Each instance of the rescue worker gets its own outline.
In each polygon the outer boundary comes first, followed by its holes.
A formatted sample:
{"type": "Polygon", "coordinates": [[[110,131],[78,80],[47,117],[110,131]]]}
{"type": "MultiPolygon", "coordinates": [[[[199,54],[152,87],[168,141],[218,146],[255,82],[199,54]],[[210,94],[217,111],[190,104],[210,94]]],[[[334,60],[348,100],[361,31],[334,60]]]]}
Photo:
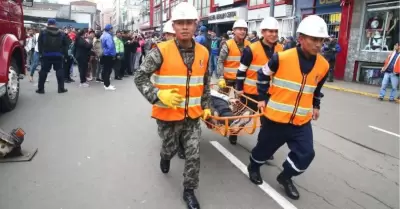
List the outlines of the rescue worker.
{"type": "MultiPolygon", "coordinates": [[[[235,35],[233,39],[229,39],[222,45],[218,59],[217,69],[217,73],[220,77],[218,82],[218,86],[223,89],[227,86],[234,87],[236,82],[236,77],[237,71],[240,65],[240,58],[245,47],[251,44],[247,39],[246,41],[247,29],[248,29],[247,24],[243,19],[238,19],[233,26],[233,30],[235,35]]],[[[231,144],[235,145],[237,142],[237,135],[233,135],[228,137],[231,144]]],[[[227,91],[227,89],[224,90],[227,91]]]]}
{"type": "Polygon", "coordinates": [[[207,49],[203,46],[195,42],[192,37],[197,27],[197,23],[198,17],[196,8],[188,2],[180,2],[173,11],[171,19],[176,36],[174,40],[165,41],[157,44],[157,47],[151,50],[140,67],[135,74],[135,82],[138,89],[153,106],[152,113],[152,117],[156,119],[158,126],[158,133],[162,140],[160,167],[163,173],[168,173],[170,168],[170,161],[177,152],[180,141],[183,145],[186,157],[185,162],[183,187],[184,185],[183,198],[186,203],[188,208],[201,208],[194,193],[194,189],[197,189],[199,180],[200,160],[199,148],[201,128],[200,125],[200,117],[207,119],[211,115],[210,104],[210,92],[208,72],[208,62],[209,57],[207,49]],[[150,83],[150,78],[154,73],[154,84],[150,83]]]}
{"type": "Polygon", "coordinates": [[[44,85],[47,79],[47,76],[52,67],[56,72],[58,87],[58,93],[65,93],[68,91],[64,87],[64,76],[63,65],[64,59],[67,55],[68,45],[65,35],[62,31],[57,28],[55,19],[48,19],[47,26],[44,30],[40,32],[38,40],[38,47],[39,55],[41,62],[41,69],[39,73],[38,86],[36,93],[41,94],[45,93],[44,89],[44,85]]]}
{"type": "MultiPolygon", "coordinates": [[[[275,52],[279,52],[283,51],[283,45],[278,43],[278,35],[279,23],[275,18],[271,17],[267,17],[261,22],[260,27],[263,38],[258,41],[253,43],[243,51],[243,55],[240,61],[240,66],[237,72],[237,78],[236,87],[239,92],[250,98],[254,100],[259,101],[257,89],[257,70],[261,67],[266,64],[275,52]]],[[[258,110],[257,103],[251,102],[253,101],[248,101],[247,104],[252,110],[256,111],[258,110]]],[[[273,155],[268,160],[274,160],[273,155]]]]}
{"type": "MultiPolygon", "coordinates": [[[[169,40],[173,40],[175,37],[175,32],[172,26],[172,21],[170,20],[166,22],[163,28],[163,32],[164,36],[163,39],[167,41],[169,40]]],[[[183,145],[181,141],[179,141],[179,145],[177,154],[180,159],[185,159],[185,154],[183,145]]]]}
{"type": "Polygon", "coordinates": [[[299,199],[300,195],[292,181],[292,177],[299,175],[305,171],[312,161],[315,155],[313,147],[313,135],[312,131],[311,120],[317,120],[319,116],[321,89],[326,79],[329,69],[329,64],[323,56],[319,54],[322,45],[325,38],[329,37],[327,30],[327,26],[324,20],[318,16],[314,15],[310,15],[302,20],[297,30],[299,38],[300,46],[296,48],[289,49],[283,52],[275,53],[267,65],[258,71],[258,91],[260,98],[264,99],[258,103],[260,108],[265,108],[262,125],[258,137],[258,143],[251,152],[250,161],[248,168],[250,180],[255,184],[262,184],[263,182],[260,172],[260,166],[264,164],[268,158],[272,156],[283,144],[287,143],[290,151],[286,160],[283,164],[283,171],[278,175],[277,180],[284,188],[287,195],[293,199],[299,199]]]}
{"type": "Polygon", "coordinates": [[[175,38],[175,32],[172,26],[172,21],[170,20],[166,22],[163,29],[164,37],[166,41],[171,40],[175,38]]]}
{"type": "MultiPolygon", "coordinates": [[[[253,43],[243,51],[243,54],[240,61],[240,65],[237,74],[236,87],[239,92],[255,100],[259,100],[258,96],[257,87],[257,72],[260,68],[266,64],[275,52],[279,52],[283,51],[283,46],[280,44],[278,44],[278,35],[279,23],[275,18],[271,17],[267,17],[261,22],[260,27],[263,38],[257,42],[253,43]]],[[[255,111],[259,110],[256,103],[250,102],[249,101],[248,106],[255,111]]]]}

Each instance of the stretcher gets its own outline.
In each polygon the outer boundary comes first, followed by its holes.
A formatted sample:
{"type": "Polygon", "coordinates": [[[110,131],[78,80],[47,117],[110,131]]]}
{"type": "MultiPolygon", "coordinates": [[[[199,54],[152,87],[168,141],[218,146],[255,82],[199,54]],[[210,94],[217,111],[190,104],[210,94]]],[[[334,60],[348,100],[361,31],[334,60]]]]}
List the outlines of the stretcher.
{"type": "Polygon", "coordinates": [[[210,129],[218,134],[224,136],[253,134],[260,125],[260,117],[262,114],[259,108],[256,112],[248,106],[249,102],[258,102],[242,94],[239,94],[238,91],[231,87],[227,87],[223,90],[219,89],[217,85],[211,83],[211,88],[218,91],[220,93],[227,95],[231,99],[237,99],[236,103],[231,103],[230,107],[234,116],[226,117],[222,117],[218,116],[217,112],[211,108],[212,112],[212,116],[206,120],[202,120],[206,125],[210,129]]]}

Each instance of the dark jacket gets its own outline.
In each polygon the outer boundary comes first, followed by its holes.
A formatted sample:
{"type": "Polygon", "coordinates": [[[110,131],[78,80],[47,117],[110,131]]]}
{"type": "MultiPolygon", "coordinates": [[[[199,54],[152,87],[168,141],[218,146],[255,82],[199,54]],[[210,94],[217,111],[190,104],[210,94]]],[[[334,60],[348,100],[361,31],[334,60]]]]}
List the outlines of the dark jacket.
{"type": "Polygon", "coordinates": [[[51,27],[47,27],[47,28],[43,30],[39,33],[38,44],[38,48],[40,56],[49,57],[62,57],[67,55],[68,45],[65,34],[58,29],[59,28],[51,27]]]}
{"type": "Polygon", "coordinates": [[[92,44],[87,42],[83,37],[79,36],[77,36],[75,42],[75,55],[76,59],[89,59],[90,53],[93,46],[92,44]]]}

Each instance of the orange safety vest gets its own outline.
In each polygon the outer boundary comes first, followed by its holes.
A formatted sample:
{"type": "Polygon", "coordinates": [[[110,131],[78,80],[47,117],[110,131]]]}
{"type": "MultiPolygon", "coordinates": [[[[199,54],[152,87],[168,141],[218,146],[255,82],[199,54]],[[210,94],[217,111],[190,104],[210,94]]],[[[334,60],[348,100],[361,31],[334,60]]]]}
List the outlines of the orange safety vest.
{"type": "MultiPolygon", "coordinates": [[[[251,63],[246,72],[246,77],[244,83],[243,89],[244,93],[254,95],[258,95],[257,86],[257,71],[261,68],[267,63],[268,63],[269,59],[266,55],[263,47],[260,41],[251,44],[250,47],[252,54],[253,58],[251,63]]],[[[277,52],[282,52],[284,47],[280,44],[276,44],[274,50],[275,54],[277,52]]]]}
{"type": "Polygon", "coordinates": [[[199,118],[202,114],[201,97],[203,95],[204,83],[204,76],[207,71],[207,65],[209,57],[207,48],[199,44],[195,44],[195,56],[190,74],[188,69],[184,63],[180,53],[174,40],[170,40],[157,44],[163,58],[163,62],[159,70],[154,73],[154,86],[161,90],[177,88],[180,91],[178,92],[185,100],[175,109],[170,108],[159,101],[154,104],[152,110],[152,117],[164,121],[179,121],[189,117],[193,119],[199,118]]]}
{"type": "MultiPolygon", "coordinates": [[[[228,56],[224,62],[224,78],[228,80],[234,80],[236,79],[237,71],[240,65],[240,60],[242,53],[236,43],[234,39],[229,39],[231,40],[226,41],[229,51],[228,56]]],[[[244,47],[246,47],[251,44],[248,40],[244,40],[244,47]]]]}
{"type": "Polygon", "coordinates": [[[324,57],[318,54],[313,69],[307,74],[303,74],[301,71],[297,48],[294,48],[278,53],[279,59],[279,66],[277,71],[272,78],[271,85],[268,93],[271,95],[265,109],[264,116],[271,120],[280,123],[290,123],[296,125],[302,125],[308,122],[312,119],[313,109],[313,103],[314,91],[319,83],[327,73],[329,69],[329,64],[324,57]]]}
{"type": "MultiPolygon", "coordinates": [[[[399,55],[396,60],[394,65],[393,72],[399,74],[400,72],[400,55],[399,55]]],[[[386,69],[389,65],[390,64],[389,61],[391,61],[392,57],[394,56],[396,52],[394,52],[390,54],[386,59],[384,63],[384,67],[385,71],[386,69]]]]}

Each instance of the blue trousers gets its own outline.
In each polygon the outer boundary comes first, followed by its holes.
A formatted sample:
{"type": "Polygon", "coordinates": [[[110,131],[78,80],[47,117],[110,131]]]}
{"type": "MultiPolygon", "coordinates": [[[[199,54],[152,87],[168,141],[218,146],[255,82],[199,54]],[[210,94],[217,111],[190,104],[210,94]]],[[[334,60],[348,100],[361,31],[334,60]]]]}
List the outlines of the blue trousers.
{"type": "Polygon", "coordinates": [[[210,52],[209,65],[209,74],[211,78],[213,74],[214,71],[216,76],[218,79],[220,76],[219,74],[218,76],[217,65],[218,55],[214,55],[211,53],[210,52]]]}
{"type": "Polygon", "coordinates": [[[389,81],[390,81],[392,89],[389,98],[391,100],[395,100],[393,99],[397,98],[397,90],[399,82],[399,76],[393,73],[389,73],[385,72],[384,75],[382,82],[382,84],[379,97],[382,98],[384,98],[386,93],[386,88],[388,87],[389,81]]]}
{"type": "Polygon", "coordinates": [[[264,117],[261,117],[262,122],[262,126],[259,133],[257,145],[253,149],[250,157],[251,165],[258,168],[266,162],[280,147],[286,143],[289,147],[290,151],[283,165],[284,170],[283,175],[289,178],[299,175],[305,171],[311,163],[314,158],[315,154],[313,146],[313,136],[311,122],[309,122],[301,126],[295,126],[291,124],[282,124],[274,122],[264,117]]]}

